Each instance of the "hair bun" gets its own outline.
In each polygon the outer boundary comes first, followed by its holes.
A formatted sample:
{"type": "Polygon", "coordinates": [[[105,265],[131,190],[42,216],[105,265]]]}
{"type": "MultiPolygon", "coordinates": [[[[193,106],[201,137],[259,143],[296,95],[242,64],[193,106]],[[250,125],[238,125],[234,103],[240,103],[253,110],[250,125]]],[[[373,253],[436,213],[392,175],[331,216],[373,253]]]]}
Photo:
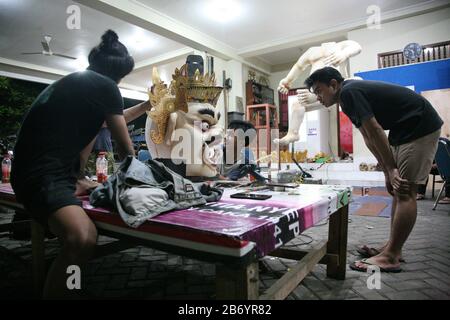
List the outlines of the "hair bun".
{"type": "Polygon", "coordinates": [[[102,36],[101,38],[103,43],[108,46],[114,43],[114,42],[118,42],[119,37],[118,36],[115,32],[111,30],[107,30],[102,36]]]}

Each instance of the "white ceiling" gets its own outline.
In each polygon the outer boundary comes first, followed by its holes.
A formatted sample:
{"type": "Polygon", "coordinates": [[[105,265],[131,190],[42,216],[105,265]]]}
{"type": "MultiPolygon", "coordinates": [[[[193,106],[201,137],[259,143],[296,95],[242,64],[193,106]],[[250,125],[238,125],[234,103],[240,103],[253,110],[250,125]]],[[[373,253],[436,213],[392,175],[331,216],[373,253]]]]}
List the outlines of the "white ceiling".
{"type": "Polygon", "coordinates": [[[27,68],[39,67],[56,69],[65,72],[72,72],[78,69],[80,62],[57,57],[21,55],[21,52],[42,51],[41,42],[44,34],[50,34],[53,38],[51,45],[52,51],[77,57],[87,57],[91,48],[98,44],[102,33],[107,29],[115,30],[124,44],[128,47],[139,68],[125,80],[128,84],[142,88],[148,86],[150,66],[155,61],[172,62],[183,58],[182,54],[194,49],[185,47],[191,42],[186,41],[190,34],[200,37],[191,43],[210,42],[218,48],[224,48],[228,56],[246,58],[258,58],[270,68],[295,61],[306,48],[324,41],[338,41],[344,39],[349,29],[363,26],[369,15],[366,11],[369,5],[380,6],[382,19],[417,14],[449,3],[448,0],[349,0],[342,1],[330,0],[313,1],[297,0],[235,0],[242,8],[240,15],[233,20],[223,23],[208,18],[204,9],[212,0],[75,0],[0,0],[0,65],[7,59],[22,63],[33,64],[27,68]],[[156,28],[143,29],[135,25],[139,19],[130,18],[130,14],[122,10],[136,5],[139,11],[151,13],[163,22],[159,26],[155,21],[156,28]],[[73,4],[81,6],[81,30],[69,30],[66,26],[66,21],[69,16],[66,12],[67,7],[73,4]],[[114,16],[92,9],[111,6],[116,9],[114,16]],[[167,31],[171,24],[175,24],[177,28],[167,31]],[[179,35],[174,34],[174,30],[180,31],[179,35]]]}
{"type": "MultiPolygon", "coordinates": [[[[168,52],[184,48],[183,45],[153,33],[69,0],[0,0],[0,57],[68,72],[72,72],[78,69],[80,62],[86,59],[91,49],[99,43],[101,35],[108,29],[116,31],[119,36],[119,40],[125,44],[135,59],[136,64],[143,60],[162,55],[168,52]],[[22,52],[37,52],[42,51],[41,41],[46,33],[53,37],[49,47],[55,52],[76,57],[82,57],[80,61],[71,60],[54,56],[32,55],[21,55],[22,52]],[[70,15],[65,12],[72,3],[81,7],[81,30],[69,30],[66,26],[66,21],[70,15]],[[137,43],[137,39],[142,42],[137,43]]],[[[131,84],[139,86],[143,82],[138,80],[131,84]]]]}
{"type": "Polygon", "coordinates": [[[225,23],[221,23],[213,19],[208,19],[205,15],[205,8],[212,0],[135,0],[134,2],[150,7],[164,14],[216,39],[236,49],[240,52],[244,52],[254,47],[294,38],[298,38],[359,21],[366,21],[369,15],[366,11],[369,6],[374,5],[378,6],[382,15],[401,10],[420,4],[432,3],[437,1],[417,0],[347,0],[343,1],[329,0],[312,1],[308,0],[232,0],[242,7],[240,15],[235,20],[225,23]]]}

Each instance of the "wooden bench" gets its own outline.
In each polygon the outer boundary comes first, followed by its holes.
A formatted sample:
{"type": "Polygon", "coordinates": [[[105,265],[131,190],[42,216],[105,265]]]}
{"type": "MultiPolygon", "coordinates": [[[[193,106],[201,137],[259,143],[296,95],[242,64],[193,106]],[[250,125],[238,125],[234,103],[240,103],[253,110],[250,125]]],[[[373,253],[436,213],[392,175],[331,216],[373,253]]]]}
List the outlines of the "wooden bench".
{"type": "MultiPolygon", "coordinates": [[[[216,299],[285,299],[299,284],[318,263],[327,265],[327,277],[344,280],[346,272],[347,235],[348,219],[348,204],[351,193],[350,188],[313,185],[302,185],[299,190],[301,196],[290,196],[273,193],[272,199],[264,201],[255,201],[229,198],[230,192],[226,191],[221,201],[192,209],[173,211],[153,218],[136,229],[127,227],[122,221],[119,216],[101,208],[93,208],[87,201],[83,201],[83,207],[96,225],[99,233],[119,240],[99,247],[96,256],[98,257],[139,245],[147,246],[155,249],[216,264],[216,299]],[[259,290],[259,277],[258,260],[265,256],[271,256],[295,260],[299,261],[265,292],[260,297],[259,290]],[[282,246],[302,232],[329,217],[328,239],[321,241],[308,251],[302,251],[282,246]]],[[[37,293],[41,293],[45,277],[45,234],[41,225],[31,221],[32,237],[32,258],[34,287],[37,293]]],[[[22,206],[16,202],[14,195],[9,185],[0,185],[0,205],[23,210],[22,206]]]]}

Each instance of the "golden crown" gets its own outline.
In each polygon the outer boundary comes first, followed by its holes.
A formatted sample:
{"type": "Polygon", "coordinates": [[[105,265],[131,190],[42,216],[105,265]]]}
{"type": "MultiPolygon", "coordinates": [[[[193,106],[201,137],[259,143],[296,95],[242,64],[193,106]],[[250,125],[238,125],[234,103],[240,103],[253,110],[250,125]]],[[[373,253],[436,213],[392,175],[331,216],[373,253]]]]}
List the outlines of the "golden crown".
{"type": "Polygon", "coordinates": [[[156,144],[162,144],[166,133],[168,119],[171,113],[180,110],[188,113],[188,102],[192,102],[209,103],[215,107],[223,88],[215,86],[215,75],[201,75],[197,69],[193,77],[188,77],[186,63],[180,69],[176,68],[175,72],[172,76],[173,79],[169,87],[161,80],[156,68],[153,68],[152,78],[153,82],[153,87],[148,91],[150,101],[152,106],[151,110],[147,112],[148,116],[156,123],[157,130],[151,130],[150,134],[152,141],[156,144]]]}
{"type": "Polygon", "coordinates": [[[216,87],[215,73],[202,75],[198,69],[194,73],[193,77],[189,77],[187,71],[187,63],[179,69],[176,67],[175,72],[172,76],[173,80],[170,86],[171,94],[176,97],[176,104],[178,109],[187,111],[187,102],[193,102],[208,103],[215,107],[223,89],[222,87],[216,87]]]}

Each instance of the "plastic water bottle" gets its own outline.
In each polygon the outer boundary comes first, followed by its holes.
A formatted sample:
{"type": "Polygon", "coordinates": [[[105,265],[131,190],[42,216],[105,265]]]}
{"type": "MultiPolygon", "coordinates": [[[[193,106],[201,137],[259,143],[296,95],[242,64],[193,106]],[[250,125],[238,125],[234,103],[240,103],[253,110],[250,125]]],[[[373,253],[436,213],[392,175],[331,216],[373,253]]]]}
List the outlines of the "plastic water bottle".
{"type": "Polygon", "coordinates": [[[106,158],[106,153],[104,152],[100,152],[96,161],[96,171],[97,181],[98,183],[102,183],[106,181],[108,176],[108,162],[106,158]]]}
{"type": "Polygon", "coordinates": [[[10,154],[6,154],[2,162],[2,183],[9,183],[10,181],[11,163],[11,156],[10,154]]]}

